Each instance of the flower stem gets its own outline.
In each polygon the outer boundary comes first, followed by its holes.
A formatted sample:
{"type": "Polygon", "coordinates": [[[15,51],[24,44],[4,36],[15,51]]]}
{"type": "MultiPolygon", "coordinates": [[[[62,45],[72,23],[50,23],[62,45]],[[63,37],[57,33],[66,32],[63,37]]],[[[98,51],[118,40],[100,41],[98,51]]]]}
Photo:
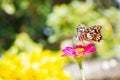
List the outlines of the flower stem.
{"type": "Polygon", "coordinates": [[[85,78],[82,67],[82,62],[78,62],[80,70],[81,76],[82,76],[82,80],[85,80],[85,78]]]}

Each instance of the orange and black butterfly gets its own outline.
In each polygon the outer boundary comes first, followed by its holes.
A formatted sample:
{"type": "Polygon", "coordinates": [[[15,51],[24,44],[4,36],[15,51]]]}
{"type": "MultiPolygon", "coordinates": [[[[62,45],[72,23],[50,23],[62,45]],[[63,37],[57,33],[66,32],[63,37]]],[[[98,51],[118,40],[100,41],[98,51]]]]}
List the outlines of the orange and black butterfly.
{"type": "Polygon", "coordinates": [[[87,41],[91,41],[89,42],[93,41],[100,42],[101,38],[102,40],[102,36],[100,32],[100,31],[102,27],[103,26],[98,25],[89,27],[90,28],[85,28],[87,27],[83,24],[81,24],[77,26],[77,31],[76,36],[79,40],[80,41],[85,41],[83,40],[87,41]]]}

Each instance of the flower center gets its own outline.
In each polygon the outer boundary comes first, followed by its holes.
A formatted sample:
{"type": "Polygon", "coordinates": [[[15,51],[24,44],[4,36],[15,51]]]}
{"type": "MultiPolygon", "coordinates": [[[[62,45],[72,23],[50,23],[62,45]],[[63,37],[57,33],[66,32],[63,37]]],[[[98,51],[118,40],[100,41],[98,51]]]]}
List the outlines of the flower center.
{"type": "Polygon", "coordinates": [[[83,52],[84,50],[84,48],[76,48],[75,50],[79,53],[83,52]]]}

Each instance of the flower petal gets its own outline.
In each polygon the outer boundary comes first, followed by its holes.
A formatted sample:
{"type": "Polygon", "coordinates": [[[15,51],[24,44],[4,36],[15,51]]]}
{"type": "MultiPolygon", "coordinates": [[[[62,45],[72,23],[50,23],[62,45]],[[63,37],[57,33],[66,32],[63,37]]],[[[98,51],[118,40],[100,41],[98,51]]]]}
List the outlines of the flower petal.
{"type": "Polygon", "coordinates": [[[85,47],[88,49],[94,46],[93,44],[89,44],[85,47]]]}
{"type": "Polygon", "coordinates": [[[72,56],[78,56],[80,54],[76,54],[78,53],[74,50],[73,49],[72,56]]]}
{"type": "Polygon", "coordinates": [[[62,56],[71,56],[73,51],[73,48],[71,47],[66,47],[66,48],[62,50],[63,54],[62,56]]]}
{"type": "Polygon", "coordinates": [[[96,50],[96,48],[94,47],[90,49],[88,49],[90,50],[86,52],[90,54],[91,54],[95,52],[96,50]]]}
{"type": "Polygon", "coordinates": [[[80,45],[76,45],[74,48],[74,49],[79,48],[83,48],[85,46],[80,45]]]}
{"type": "Polygon", "coordinates": [[[67,50],[71,52],[73,51],[73,48],[71,47],[66,47],[67,50]]]}
{"type": "Polygon", "coordinates": [[[93,53],[97,50],[96,49],[93,45],[94,44],[90,44],[86,46],[85,49],[85,53],[93,53]]]}

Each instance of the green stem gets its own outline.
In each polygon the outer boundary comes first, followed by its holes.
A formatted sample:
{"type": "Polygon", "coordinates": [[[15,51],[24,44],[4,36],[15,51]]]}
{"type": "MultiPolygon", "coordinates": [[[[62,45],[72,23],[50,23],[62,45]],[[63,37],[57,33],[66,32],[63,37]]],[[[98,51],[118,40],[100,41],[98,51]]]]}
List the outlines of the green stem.
{"type": "Polygon", "coordinates": [[[85,78],[82,67],[82,62],[78,62],[80,70],[81,76],[82,76],[82,80],[85,80],[85,78]]]}

